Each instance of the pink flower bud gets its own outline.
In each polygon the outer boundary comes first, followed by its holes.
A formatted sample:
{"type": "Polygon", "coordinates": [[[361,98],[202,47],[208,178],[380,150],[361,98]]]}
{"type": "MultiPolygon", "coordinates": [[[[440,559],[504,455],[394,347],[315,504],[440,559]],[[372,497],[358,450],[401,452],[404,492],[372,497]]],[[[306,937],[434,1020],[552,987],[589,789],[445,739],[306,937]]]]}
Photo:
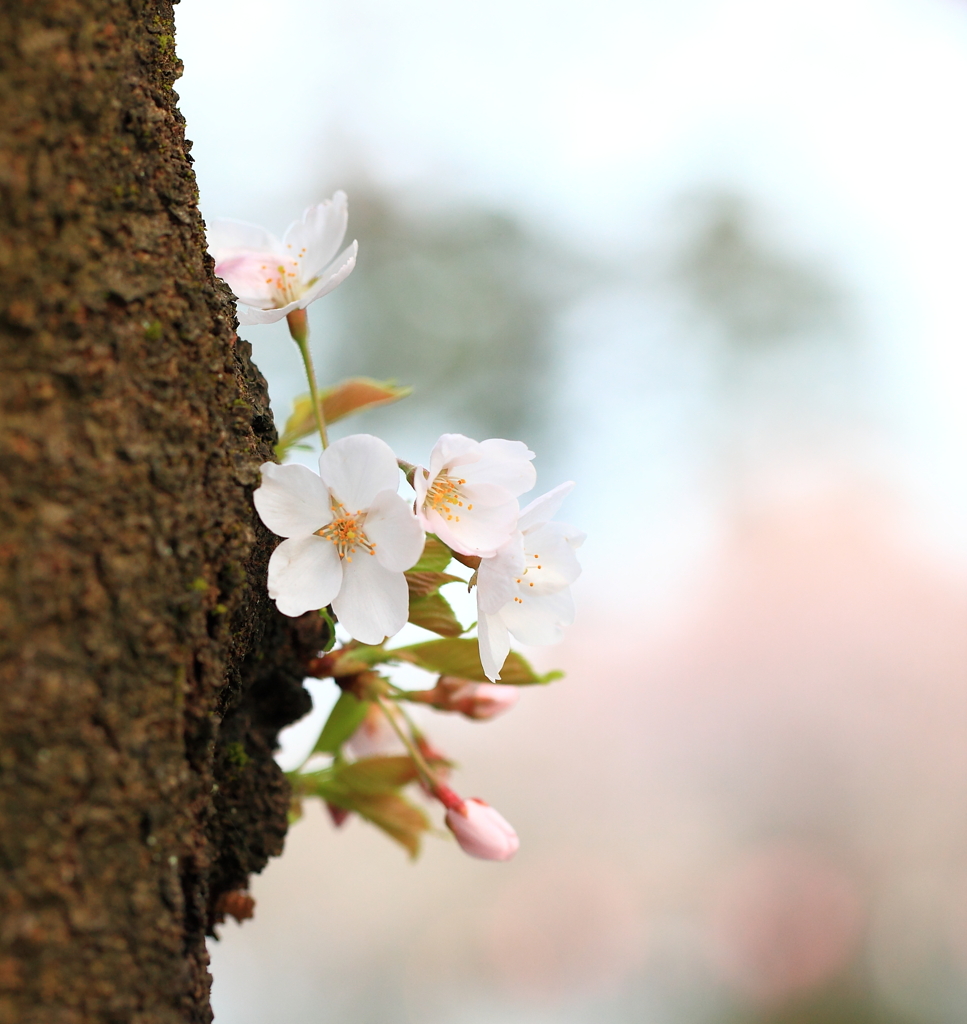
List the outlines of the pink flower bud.
{"type": "Polygon", "coordinates": [[[496,717],[513,707],[519,699],[517,688],[513,686],[474,682],[451,676],[441,676],[434,691],[428,691],[434,695],[433,705],[441,710],[456,711],[474,720],[486,720],[496,717]]]}
{"type": "Polygon", "coordinates": [[[516,852],[519,846],[519,840],[515,831],[499,812],[480,799],[470,797],[459,805],[448,809],[445,820],[447,825],[454,834],[460,847],[469,855],[481,859],[501,861],[509,860],[516,852]]]}

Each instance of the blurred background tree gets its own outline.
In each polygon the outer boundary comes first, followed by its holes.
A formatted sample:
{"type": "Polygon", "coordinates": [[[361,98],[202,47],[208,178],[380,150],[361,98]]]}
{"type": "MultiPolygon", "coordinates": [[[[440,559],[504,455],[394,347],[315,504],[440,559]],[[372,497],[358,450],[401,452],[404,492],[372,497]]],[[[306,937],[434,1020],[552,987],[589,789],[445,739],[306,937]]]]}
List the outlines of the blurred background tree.
{"type": "Polygon", "coordinates": [[[790,235],[765,206],[736,190],[711,187],[681,197],[673,206],[676,234],[659,260],[662,278],[670,287],[680,342],[698,356],[698,375],[705,383],[705,405],[710,431],[707,441],[714,484],[725,492],[733,513],[761,497],[760,486],[814,473],[820,462],[826,475],[846,458],[853,473],[869,455],[863,449],[863,430],[875,415],[865,377],[868,369],[860,324],[842,270],[790,235]]]}
{"type": "Polygon", "coordinates": [[[844,340],[843,329],[848,326],[848,302],[835,270],[820,265],[820,261],[795,252],[790,240],[781,240],[781,226],[766,227],[767,213],[747,195],[731,190],[711,188],[678,200],[680,238],[671,262],[671,278],[686,295],[695,314],[712,324],[727,350],[741,354],[828,337],[844,340]]]}
{"type": "MultiPolygon", "coordinates": [[[[562,376],[556,324],[568,296],[578,290],[581,265],[574,254],[508,212],[462,202],[420,209],[409,196],[381,189],[368,180],[350,187],[350,235],[361,239],[360,261],[348,286],[335,292],[326,307],[334,337],[330,356],[321,356],[327,378],[355,375],[393,377],[413,387],[418,400],[379,413],[383,430],[405,424],[406,431],[429,435],[448,431],[483,437],[521,438],[545,454],[554,437],[549,425],[562,376]]],[[[361,419],[353,429],[369,429],[361,419]]]]}

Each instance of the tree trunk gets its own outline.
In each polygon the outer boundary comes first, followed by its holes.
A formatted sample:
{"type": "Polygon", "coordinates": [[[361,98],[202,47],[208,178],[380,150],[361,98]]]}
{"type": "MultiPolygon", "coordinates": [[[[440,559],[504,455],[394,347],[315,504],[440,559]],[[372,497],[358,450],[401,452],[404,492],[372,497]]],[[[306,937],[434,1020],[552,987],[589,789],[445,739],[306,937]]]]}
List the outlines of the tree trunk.
{"type": "Polygon", "coordinates": [[[170,1024],[211,1020],[205,939],[230,893],[282,849],[289,788],[271,758],[277,730],[309,709],[302,667],[322,642],[318,616],[292,622],[279,617],[265,594],[265,565],[273,543],[255,517],[250,494],[275,439],[264,382],[235,332],[232,299],[212,274],[173,82],[181,69],[174,53],[172,8],[166,0],[6,0],[0,10],[0,525],[0,1024],[170,1024]]]}

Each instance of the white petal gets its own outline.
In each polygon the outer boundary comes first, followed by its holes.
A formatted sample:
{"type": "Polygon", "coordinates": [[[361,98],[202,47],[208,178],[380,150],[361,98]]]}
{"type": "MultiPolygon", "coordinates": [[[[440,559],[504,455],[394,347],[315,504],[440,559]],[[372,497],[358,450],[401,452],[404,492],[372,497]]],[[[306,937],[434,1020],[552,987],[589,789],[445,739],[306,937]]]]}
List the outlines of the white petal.
{"type": "Polygon", "coordinates": [[[530,502],[520,513],[518,527],[521,531],[525,532],[551,520],[575,485],[574,481],[568,481],[561,484],[530,502]]]}
{"type": "Polygon", "coordinates": [[[536,482],[536,471],[531,461],[536,455],[521,442],[502,439],[488,439],[480,443],[481,460],[461,474],[471,483],[487,483],[504,487],[515,497],[531,489],[536,482]]]}
{"type": "Polygon", "coordinates": [[[568,543],[573,549],[577,549],[581,547],[587,538],[587,534],[584,532],[572,527],[565,527],[566,530],[565,537],[568,543]]]}
{"type": "Polygon", "coordinates": [[[399,484],[399,470],[395,454],[385,442],[375,436],[366,434],[349,435],[334,442],[320,456],[320,475],[339,502],[351,513],[367,509],[379,492],[386,490],[397,491],[399,484]]]}
{"type": "Polygon", "coordinates": [[[408,589],[403,572],[392,572],[382,566],[374,555],[359,551],[343,561],[343,585],[332,604],[338,619],[353,638],[367,644],[378,644],[401,629],[408,619],[408,589]]]}
{"type": "Polygon", "coordinates": [[[237,311],[238,321],[241,326],[256,325],[278,322],[286,317],[288,313],[300,307],[297,300],[277,309],[262,309],[251,307],[239,307],[237,311]]]}
{"type": "Polygon", "coordinates": [[[296,258],[304,251],[300,261],[304,269],[303,280],[310,280],[332,261],[345,235],[348,222],[348,205],[346,193],[338,190],[332,198],[306,209],[301,220],[293,223],[286,232],[283,242],[284,250],[296,258]]]}
{"type": "Polygon", "coordinates": [[[479,611],[492,614],[497,612],[516,597],[519,592],[518,579],[522,578],[525,561],[522,536],[518,533],[509,542],[501,547],[494,556],[482,559],[477,571],[477,602],[479,611]]]}
{"type": "Polygon", "coordinates": [[[343,573],[335,546],[330,541],[314,536],[284,540],[273,552],[268,565],[268,594],[275,600],[280,612],[293,617],[324,607],[332,602],[339,591],[343,578],[343,573]]]}
{"type": "Polygon", "coordinates": [[[569,588],[552,594],[532,597],[524,596],[522,603],[512,602],[501,611],[501,619],[516,639],[522,643],[538,646],[549,645],[559,642],[563,634],[562,627],[571,624],[575,618],[573,601],[569,588]]]}
{"type": "Polygon", "coordinates": [[[421,516],[428,531],[432,532],[452,548],[464,554],[490,557],[511,538],[516,528],[518,510],[517,501],[513,499],[501,505],[493,507],[474,507],[473,512],[465,513],[463,509],[459,509],[459,521],[455,513],[449,513],[445,517],[434,511],[423,511],[421,516]]]}
{"type": "MultiPolygon", "coordinates": [[[[493,506],[504,505],[512,501],[517,506],[516,496],[508,488],[494,484],[471,481],[457,486],[464,501],[464,509],[471,505],[475,508],[481,506],[493,506]]],[[[454,475],[467,471],[466,467],[461,467],[456,470],[454,475]]]]}
{"type": "Polygon", "coordinates": [[[477,627],[479,653],[482,666],[487,677],[492,681],[499,680],[502,667],[510,649],[510,640],[508,631],[499,615],[480,614],[477,627]]]}
{"type": "Polygon", "coordinates": [[[429,485],[429,481],[427,477],[427,472],[422,466],[417,466],[413,475],[413,486],[416,496],[415,506],[418,511],[417,514],[420,515],[419,511],[422,507],[425,500],[429,485]]]}
{"type": "Polygon", "coordinates": [[[282,247],[278,239],[263,227],[245,222],[229,219],[216,219],[206,226],[210,253],[217,262],[229,257],[247,252],[264,252],[281,253],[282,247]]]}
{"type": "Polygon", "coordinates": [[[322,274],[308,285],[298,301],[299,308],[305,308],[317,299],[331,292],[346,279],[355,267],[358,248],[358,244],[355,240],[322,274]]]}
{"type": "Polygon", "coordinates": [[[436,477],[444,468],[460,465],[465,465],[478,461],[480,457],[479,448],[479,443],[461,434],[444,434],[437,441],[431,453],[429,469],[431,479],[436,477]]]}
{"type": "Polygon", "coordinates": [[[271,463],[261,465],[262,485],[253,493],[253,501],[263,523],[277,535],[287,538],[309,536],[333,519],[328,491],[320,477],[304,466],[294,464],[283,466],[271,463]]]}
{"type": "Polygon", "coordinates": [[[386,490],[378,494],[370,505],[365,520],[364,528],[369,540],[375,544],[376,559],[387,569],[396,572],[402,572],[412,567],[419,559],[423,550],[425,539],[424,530],[408,503],[394,490],[386,490]]]}
{"type": "Polygon", "coordinates": [[[541,594],[553,593],[571,584],[580,576],[581,570],[570,537],[573,532],[568,525],[552,522],[537,528],[524,536],[525,559],[525,574],[523,578],[523,590],[541,594]]]}

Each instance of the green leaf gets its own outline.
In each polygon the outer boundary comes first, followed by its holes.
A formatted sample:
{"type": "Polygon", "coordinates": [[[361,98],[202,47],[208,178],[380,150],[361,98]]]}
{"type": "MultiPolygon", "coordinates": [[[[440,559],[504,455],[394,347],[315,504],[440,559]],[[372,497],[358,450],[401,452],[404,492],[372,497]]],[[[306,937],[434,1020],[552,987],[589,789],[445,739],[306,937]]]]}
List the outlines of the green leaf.
{"type": "Polygon", "coordinates": [[[374,793],[401,788],[419,777],[412,759],[406,755],[365,757],[338,767],[333,775],[337,785],[356,792],[374,793]]]}
{"type": "Polygon", "coordinates": [[[545,685],[553,681],[564,678],[565,674],[562,670],[552,670],[546,673],[538,674],[524,657],[515,651],[510,651],[501,670],[499,683],[510,685],[532,685],[536,684],[545,685]]]}
{"type": "Polygon", "coordinates": [[[414,598],[411,593],[409,608],[408,621],[416,625],[446,637],[458,637],[465,631],[446,599],[439,593],[433,592],[423,597],[414,598]]]}
{"type": "Polygon", "coordinates": [[[411,394],[413,388],[397,386],[395,380],[378,381],[365,377],[350,378],[333,387],[323,390],[320,395],[327,424],[334,423],[352,414],[368,409],[395,402],[411,394]]]}
{"type": "Polygon", "coordinates": [[[357,813],[384,831],[408,850],[414,859],[419,851],[421,834],[429,828],[429,822],[425,814],[402,796],[398,790],[418,777],[414,764],[408,756],[385,756],[369,758],[333,766],[320,772],[297,776],[293,781],[293,788],[300,793],[318,796],[334,806],[357,813]]]}
{"type": "Polygon", "coordinates": [[[466,582],[459,577],[441,572],[411,570],[405,573],[409,590],[409,610],[408,621],[446,637],[457,637],[466,631],[457,619],[448,601],[438,593],[440,587],[451,582],[466,582]]]}
{"type": "Polygon", "coordinates": [[[326,659],[327,675],[338,678],[360,674],[369,670],[376,665],[394,660],[393,655],[381,645],[366,645],[352,641],[332,653],[331,657],[326,659]]]}
{"type": "MultiPolygon", "coordinates": [[[[353,413],[397,401],[411,393],[411,388],[396,386],[393,380],[381,382],[368,378],[360,377],[346,380],[335,386],[321,391],[319,395],[326,425],[334,423],[353,413]]],[[[315,433],[316,425],[310,394],[303,394],[295,399],[293,411],[286,422],[284,429],[275,450],[277,458],[282,459],[288,450],[303,438],[315,433]]]]}
{"type": "Polygon", "coordinates": [[[427,534],[423,553],[420,559],[409,571],[415,573],[431,572],[442,573],[448,566],[453,556],[450,548],[432,534],[427,534]]]}
{"type": "MultiPolygon", "coordinates": [[[[399,660],[406,661],[435,673],[451,675],[470,680],[483,682],[488,681],[480,661],[477,639],[469,638],[448,638],[408,646],[387,652],[399,660]]],[[[529,685],[547,683],[562,676],[561,672],[552,672],[539,676],[518,652],[510,651],[501,670],[501,683],[511,685],[529,685]]]]}
{"type": "Polygon", "coordinates": [[[348,798],[353,794],[371,794],[398,790],[418,778],[417,770],[409,755],[367,757],[351,762],[338,762],[318,772],[289,774],[293,789],[299,793],[323,796],[326,800],[338,796],[348,798]]]}
{"type": "Polygon", "coordinates": [[[441,572],[410,570],[404,573],[406,579],[411,601],[435,593],[441,586],[451,582],[467,582],[460,577],[441,572]]]}
{"type": "Polygon", "coordinates": [[[313,753],[322,752],[336,754],[344,743],[357,729],[365,717],[369,704],[365,701],[361,701],[349,692],[343,692],[334,706],[313,749],[313,753]]]}
{"type": "Polygon", "coordinates": [[[344,809],[354,811],[379,828],[405,848],[414,860],[420,853],[421,834],[429,829],[430,823],[425,813],[397,792],[382,792],[369,794],[355,793],[350,798],[336,797],[329,798],[331,803],[344,809]]]}
{"type": "Polygon", "coordinates": [[[396,649],[392,652],[400,660],[410,662],[435,673],[454,675],[461,678],[482,681],[486,680],[479,657],[477,640],[468,638],[450,638],[441,640],[426,642],[396,649]]]}
{"type": "Polygon", "coordinates": [[[328,639],[322,650],[323,655],[329,653],[334,647],[336,640],[336,636],[335,623],[327,608],[323,608],[318,610],[320,617],[322,617],[327,625],[328,635],[328,639]]]}
{"type": "Polygon", "coordinates": [[[288,418],[284,428],[274,450],[277,458],[281,462],[290,449],[296,448],[303,449],[307,447],[297,443],[317,430],[311,402],[311,396],[307,395],[300,395],[294,400],[293,411],[288,418]]]}

